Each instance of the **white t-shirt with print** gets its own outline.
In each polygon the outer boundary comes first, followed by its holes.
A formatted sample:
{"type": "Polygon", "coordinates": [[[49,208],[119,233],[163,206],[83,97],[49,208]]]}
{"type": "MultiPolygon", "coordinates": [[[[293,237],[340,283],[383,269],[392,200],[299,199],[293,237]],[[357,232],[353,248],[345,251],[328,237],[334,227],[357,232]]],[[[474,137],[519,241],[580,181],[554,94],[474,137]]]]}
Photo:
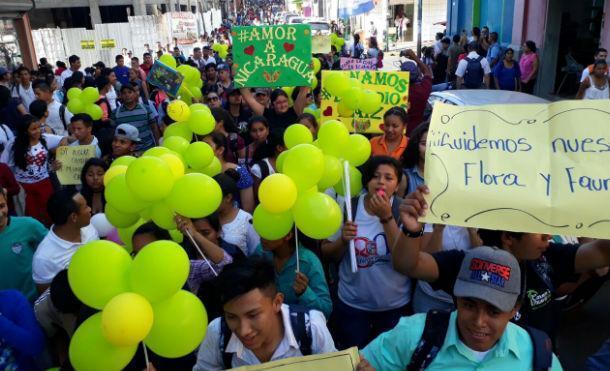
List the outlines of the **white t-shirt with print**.
{"type": "Polygon", "coordinates": [[[24,88],[20,83],[13,87],[12,92],[12,96],[16,98],[20,98],[27,112],[29,113],[29,108],[31,103],[36,100],[36,98],[33,87],[33,85],[31,82],[28,88],[24,88]]]}
{"type": "Polygon", "coordinates": [[[237,216],[230,222],[222,225],[221,232],[221,238],[225,241],[239,247],[247,257],[253,253],[260,242],[260,238],[256,232],[251,222],[252,220],[252,215],[240,209],[239,210],[237,216]]]}
{"type": "Polygon", "coordinates": [[[54,100],[47,107],[48,112],[48,116],[45,122],[53,131],[55,135],[65,136],[69,135],[67,128],[73,115],[65,106],[64,112],[63,123],[60,112],[62,104],[54,100]]]}
{"type": "Polygon", "coordinates": [[[15,137],[11,140],[0,157],[0,162],[6,163],[10,167],[18,182],[29,184],[36,183],[49,177],[48,166],[48,150],[52,150],[58,146],[63,137],[50,134],[43,134],[46,144],[46,149],[41,142],[31,147],[30,147],[26,155],[27,159],[27,165],[25,170],[15,165],[13,148],[15,137]]]}

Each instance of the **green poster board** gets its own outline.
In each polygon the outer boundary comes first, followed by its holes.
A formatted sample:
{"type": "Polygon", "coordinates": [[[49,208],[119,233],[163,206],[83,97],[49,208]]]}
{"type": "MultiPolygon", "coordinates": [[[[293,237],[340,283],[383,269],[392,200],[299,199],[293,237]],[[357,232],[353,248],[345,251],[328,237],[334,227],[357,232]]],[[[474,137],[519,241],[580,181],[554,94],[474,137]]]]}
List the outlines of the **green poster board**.
{"type": "Polygon", "coordinates": [[[309,25],[297,24],[293,25],[234,27],[232,31],[233,43],[234,66],[237,70],[233,81],[237,87],[247,87],[310,86],[313,75],[311,64],[311,30],[309,25]]]}

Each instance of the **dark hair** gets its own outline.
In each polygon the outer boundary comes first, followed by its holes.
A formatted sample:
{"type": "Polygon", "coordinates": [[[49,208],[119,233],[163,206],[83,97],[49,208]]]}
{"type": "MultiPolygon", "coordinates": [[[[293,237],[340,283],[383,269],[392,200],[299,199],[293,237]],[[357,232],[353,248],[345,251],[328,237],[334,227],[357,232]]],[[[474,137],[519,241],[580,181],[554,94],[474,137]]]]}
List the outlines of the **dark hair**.
{"type": "Polygon", "coordinates": [[[26,66],[22,65],[21,66],[17,68],[14,72],[17,76],[19,76],[21,72],[25,71],[29,73],[31,73],[31,72],[26,66]]]}
{"type": "Polygon", "coordinates": [[[353,36],[354,41],[354,45],[358,44],[360,41],[360,35],[358,33],[354,33],[353,36]]]}
{"type": "Polygon", "coordinates": [[[378,44],[376,37],[372,36],[369,39],[369,48],[372,48],[379,49],[378,44]]]}
{"type": "Polygon", "coordinates": [[[280,129],[271,130],[265,142],[259,145],[256,149],[253,156],[253,161],[256,162],[263,160],[265,158],[272,158],[278,156],[277,149],[278,146],[284,146],[284,142],[283,135],[284,131],[280,129]]]}
{"type": "Polygon", "coordinates": [[[103,71],[106,67],[104,63],[101,61],[96,62],[93,66],[96,68],[98,68],[103,71]]]}
{"type": "Polygon", "coordinates": [[[153,235],[156,240],[171,240],[171,236],[168,231],[156,225],[154,222],[150,221],[139,226],[134,232],[132,236],[132,240],[136,235],[140,235],[147,234],[153,235]]]}
{"type": "Polygon", "coordinates": [[[234,262],[226,266],[218,277],[220,300],[223,306],[230,301],[236,298],[256,289],[263,291],[267,291],[274,297],[277,291],[276,284],[275,271],[271,262],[265,259],[257,257],[246,259],[242,259],[234,262]]]}
{"type": "Polygon", "coordinates": [[[448,37],[444,37],[441,39],[441,43],[445,44],[449,44],[451,43],[451,39],[448,37]]]}
{"type": "Polygon", "coordinates": [[[33,89],[38,89],[45,92],[51,92],[51,88],[49,84],[46,81],[42,80],[36,80],[32,85],[33,89]]]}
{"type": "Polygon", "coordinates": [[[400,183],[403,175],[402,168],[400,162],[394,158],[389,156],[372,156],[362,167],[362,186],[366,189],[368,184],[374,177],[375,172],[379,166],[384,165],[388,165],[394,167],[397,178],[398,183],[400,183]]]}
{"type": "Polygon", "coordinates": [[[529,40],[525,42],[526,46],[533,52],[535,53],[537,50],[536,43],[534,41],[530,40],[529,40]]]}
{"type": "MultiPolygon", "coordinates": [[[[29,135],[28,130],[31,125],[32,124],[38,121],[35,117],[30,114],[25,114],[21,119],[17,126],[16,135],[14,140],[13,151],[13,156],[15,165],[21,169],[26,170],[27,166],[26,155],[28,151],[29,147],[29,135]]],[[[41,135],[40,141],[46,149],[46,143],[45,139],[41,135]]]]}
{"type": "Polygon", "coordinates": [[[192,219],[193,222],[202,221],[207,221],[210,225],[216,232],[220,232],[221,228],[220,222],[219,219],[218,212],[214,212],[205,217],[192,219]]]}
{"type": "Polygon", "coordinates": [[[195,47],[193,50],[193,52],[197,52],[201,51],[201,48],[199,47],[195,47]]]}
{"type": "Polygon", "coordinates": [[[455,34],[457,35],[454,35],[452,39],[454,43],[459,43],[461,39],[461,36],[459,34],[455,34]]]}
{"type": "Polygon", "coordinates": [[[80,60],[80,59],[81,58],[76,55],[71,55],[68,59],[70,65],[74,64],[75,63],[80,60]]]}
{"type": "Polygon", "coordinates": [[[62,188],[52,194],[47,203],[47,212],[54,225],[58,225],[60,226],[66,224],[70,215],[78,212],[78,206],[76,202],[73,198],[77,193],[74,188],[62,188]]]}
{"type": "Polygon", "coordinates": [[[67,68],[66,64],[62,61],[56,61],[56,67],[59,68],[67,68]]]}
{"type": "Polygon", "coordinates": [[[206,73],[209,69],[214,68],[215,71],[217,67],[218,66],[214,63],[210,63],[208,64],[204,67],[205,72],[206,70],[206,73]]]}
{"type": "Polygon", "coordinates": [[[393,106],[386,111],[383,117],[384,121],[389,116],[398,116],[406,127],[408,123],[408,116],[404,108],[397,106],[393,106]]]}
{"type": "Polygon", "coordinates": [[[602,66],[607,67],[607,62],[604,60],[595,60],[593,64],[593,68],[595,69],[596,67],[601,65],[602,66]]]}
{"type": "Polygon", "coordinates": [[[67,268],[57,273],[51,282],[49,291],[51,303],[59,312],[67,314],[78,314],[82,304],[73,292],[70,286],[68,279],[67,268]]]}
{"type": "Polygon", "coordinates": [[[131,59],[132,61],[135,60],[139,63],[139,58],[137,56],[133,56],[131,59]]]}
{"type": "Polygon", "coordinates": [[[95,85],[98,89],[98,90],[102,89],[110,83],[108,78],[107,76],[99,75],[95,80],[95,85]]]}
{"type": "Polygon", "coordinates": [[[493,41],[497,41],[499,36],[497,32],[494,31],[489,34],[489,38],[495,40],[493,41]]]}
{"type": "Polygon", "coordinates": [[[80,82],[83,80],[84,76],[84,75],[82,72],[78,71],[74,71],[71,77],[72,78],[74,82],[80,82]]]}
{"type": "MultiPolygon", "coordinates": [[[[107,163],[99,158],[93,157],[86,161],[82,168],[80,177],[82,186],[81,193],[89,206],[92,206],[93,191],[86,181],[86,173],[88,172],[89,168],[94,166],[101,167],[105,171],[107,171],[109,167],[107,163]]],[[[103,191],[102,193],[102,204],[104,207],[106,203],[103,191]]]]}
{"type": "Polygon", "coordinates": [[[299,122],[303,119],[310,121],[315,128],[318,128],[319,126],[319,125],[316,118],[313,114],[309,113],[305,112],[307,113],[302,113],[302,114],[298,116],[297,121],[299,121],[299,122]]]}
{"type": "Polygon", "coordinates": [[[444,33],[442,32],[437,32],[435,35],[435,39],[440,40],[442,40],[444,36],[444,33]]]}
{"type": "Polygon", "coordinates": [[[252,128],[252,126],[256,123],[262,123],[265,127],[269,128],[269,124],[267,120],[264,116],[254,115],[256,116],[252,116],[248,121],[248,125],[247,128],[248,132],[250,132],[252,128]]]}
{"type": "Polygon", "coordinates": [[[232,195],[233,199],[236,199],[239,190],[237,186],[237,180],[239,179],[239,175],[234,169],[230,169],[223,173],[218,174],[213,177],[216,181],[220,187],[222,191],[223,198],[228,195],[232,195]]]}
{"type": "Polygon", "coordinates": [[[472,31],[473,36],[475,36],[479,37],[481,33],[481,31],[479,27],[474,27],[473,26],[472,31]]]}
{"type": "Polygon", "coordinates": [[[90,115],[89,115],[85,113],[78,113],[73,116],[70,120],[71,124],[77,121],[82,121],[85,126],[88,127],[92,127],[93,125],[93,121],[90,115]]]}
{"type": "Polygon", "coordinates": [[[30,103],[29,110],[30,114],[35,117],[39,120],[43,118],[47,111],[47,104],[44,100],[37,99],[30,103]]]}
{"type": "Polygon", "coordinates": [[[596,50],[594,55],[598,55],[598,54],[603,52],[607,53],[607,49],[603,48],[600,48],[596,49],[596,50]]]}
{"type": "Polygon", "coordinates": [[[152,57],[151,53],[147,52],[146,51],[143,55],[143,57],[149,56],[152,57]]]}
{"type": "Polygon", "coordinates": [[[402,156],[402,160],[403,168],[407,169],[415,167],[419,161],[419,143],[424,134],[428,132],[429,128],[429,122],[424,122],[417,126],[411,133],[409,141],[405,150],[402,156]]]}
{"type": "Polygon", "coordinates": [[[115,60],[115,62],[117,62],[121,59],[123,59],[125,58],[121,55],[116,55],[115,60]]]}
{"type": "Polygon", "coordinates": [[[271,103],[274,103],[276,99],[280,96],[284,96],[287,99],[289,99],[288,95],[284,90],[280,89],[275,89],[271,92],[270,99],[271,103]]]}
{"type": "Polygon", "coordinates": [[[213,108],[210,110],[216,122],[222,121],[224,129],[229,133],[236,133],[239,131],[235,125],[234,121],[232,117],[228,111],[222,108],[213,108]]]}
{"type": "Polygon", "coordinates": [[[221,133],[215,132],[213,132],[205,136],[206,137],[210,138],[217,148],[222,147],[226,149],[225,137],[221,133]]]}
{"type": "Polygon", "coordinates": [[[522,232],[515,232],[495,230],[483,229],[478,229],[477,233],[485,246],[490,246],[500,248],[502,248],[502,234],[505,233],[510,236],[520,239],[524,233],[522,232]]]}
{"type": "Polygon", "coordinates": [[[107,77],[112,73],[114,73],[114,70],[110,68],[106,67],[102,69],[101,76],[107,77]]]}

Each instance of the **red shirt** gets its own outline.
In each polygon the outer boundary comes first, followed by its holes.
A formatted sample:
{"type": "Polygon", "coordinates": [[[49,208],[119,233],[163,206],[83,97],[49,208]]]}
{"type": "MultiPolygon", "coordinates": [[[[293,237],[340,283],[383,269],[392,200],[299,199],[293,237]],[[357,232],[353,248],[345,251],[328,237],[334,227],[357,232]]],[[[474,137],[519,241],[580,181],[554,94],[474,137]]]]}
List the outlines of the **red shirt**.
{"type": "Polygon", "coordinates": [[[145,63],[142,63],[140,66],[141,70],[142,69],[146,75],[147,76],[151,68],[152,68],[152,64],[149,65],[145,63]]]}
{"type": "Polygon", "coordinates": [[[5,188],[7,193],[7,202],[10,215],[15,215],[15,211],[13,201],[13,196],[18,195],[20,191],[20,187],[15,178],[9,167],[5,163],[0,163],[0,187],[5,188]]]}
{"type": "Polygon", "coordinates": [[[409,85],[409,90],[408,103],[409,101],[408,117],[407,136],[410,136],[411,133],[423,120],[424,111],[429,97],[432,90],[432,78],[429,76],[424,76],[421,82],[415,83],[409,85]]]}

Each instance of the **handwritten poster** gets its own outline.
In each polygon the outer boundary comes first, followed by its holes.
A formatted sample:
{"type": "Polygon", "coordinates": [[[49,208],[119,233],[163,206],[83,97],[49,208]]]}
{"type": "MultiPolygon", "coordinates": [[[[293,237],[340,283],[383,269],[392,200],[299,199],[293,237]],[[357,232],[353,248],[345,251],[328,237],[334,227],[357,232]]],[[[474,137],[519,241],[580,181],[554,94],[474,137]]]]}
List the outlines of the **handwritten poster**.
{"type": "Polygon", "coordinates": [[[471,107],[435,104],[426,146],[425,181],[431,192],[428,198],[429,208],[425,222],[523,232],[556,234],[570,236],[601,238],[610,238],[610,169],[610,100],[560,101],[552,104],[512,105],[496,105],[471,107]]]}
{"type": "Polygon", "coordinates": [[[187,45],[195,43],[198,37],[197,22],[194,14],[190,12],[170,12],[165,14],[166,20],[169,24],[172,37],[177,39],[178,44],[187,45]]]}
{"type": "Polygon", "coordinates": [[[408,109],[409,72],[393,71],[395,72],[383,71],[322,71],[322,81],[325,81],[324,76],[329,73],[342,73],[351,78],[355,78],[361,82],[363,89],[372,91],[381,96],[381,106],[374,113],[368,114],[356,110],[347,114],[339,110],[339,98],[332,95],[322,86],[321,121],[338,120],[344,123],[351,132],[366,133],[381,133],[380,124],[383,124],[383,115],[390,108],[394,106],[399,106],[408,109]]]}
{"type": "Polygon", "coordinates": [[[362,59],[356,58],[351,58],[342,57],[340,60],[340,66],[341,70],[377,70],[377,59],[375,58],[362,59]]]}
{"type": "Polygon", "coordinates": [[[237,70],[234,79],[235,86],[243,87],[310,86],[313,75],[311,67],[311,25],[295,24],[293,25],[262,26],[234,27],[231,32],[233,37],[233,44],[234,66],[237,70]]]}
{"type": "Polygon", "coordinates": [[[147,81],[152,85],[157,87],[173,97],[177,96],[179,90],[184,78],[178,71],[164,64],[159,61],[155,61],[147,77],[147,81]]]}
{"type": "Polygon", "coordinates": [[[96,155],[95,146],[93,145],[79,145],[77,146],[61,146],[57,148],[56,155],[56,159],[62,164],[60,169],[57,172],[58,179],[62,185],[74,185],[81,184],[81,180],[80,177],[82,168],[85,162],[96,155]]]}
{"type": "Polygon", "coordinates": [[[331,52],[331,42],[330,35],[312,35],[312,54],[327,54],[331,52]]]}
{"type": "Polygon", "coordinates": [[[359,361],[359,355],[357,347],[353,347],[343,351],[300,357],[289,358],[252,366],[245,366],[232,369],[238,371],[260,371],[264,370],[285,371],[318,371],[322,370],[343,371],[355,371],[359,361]]]}

